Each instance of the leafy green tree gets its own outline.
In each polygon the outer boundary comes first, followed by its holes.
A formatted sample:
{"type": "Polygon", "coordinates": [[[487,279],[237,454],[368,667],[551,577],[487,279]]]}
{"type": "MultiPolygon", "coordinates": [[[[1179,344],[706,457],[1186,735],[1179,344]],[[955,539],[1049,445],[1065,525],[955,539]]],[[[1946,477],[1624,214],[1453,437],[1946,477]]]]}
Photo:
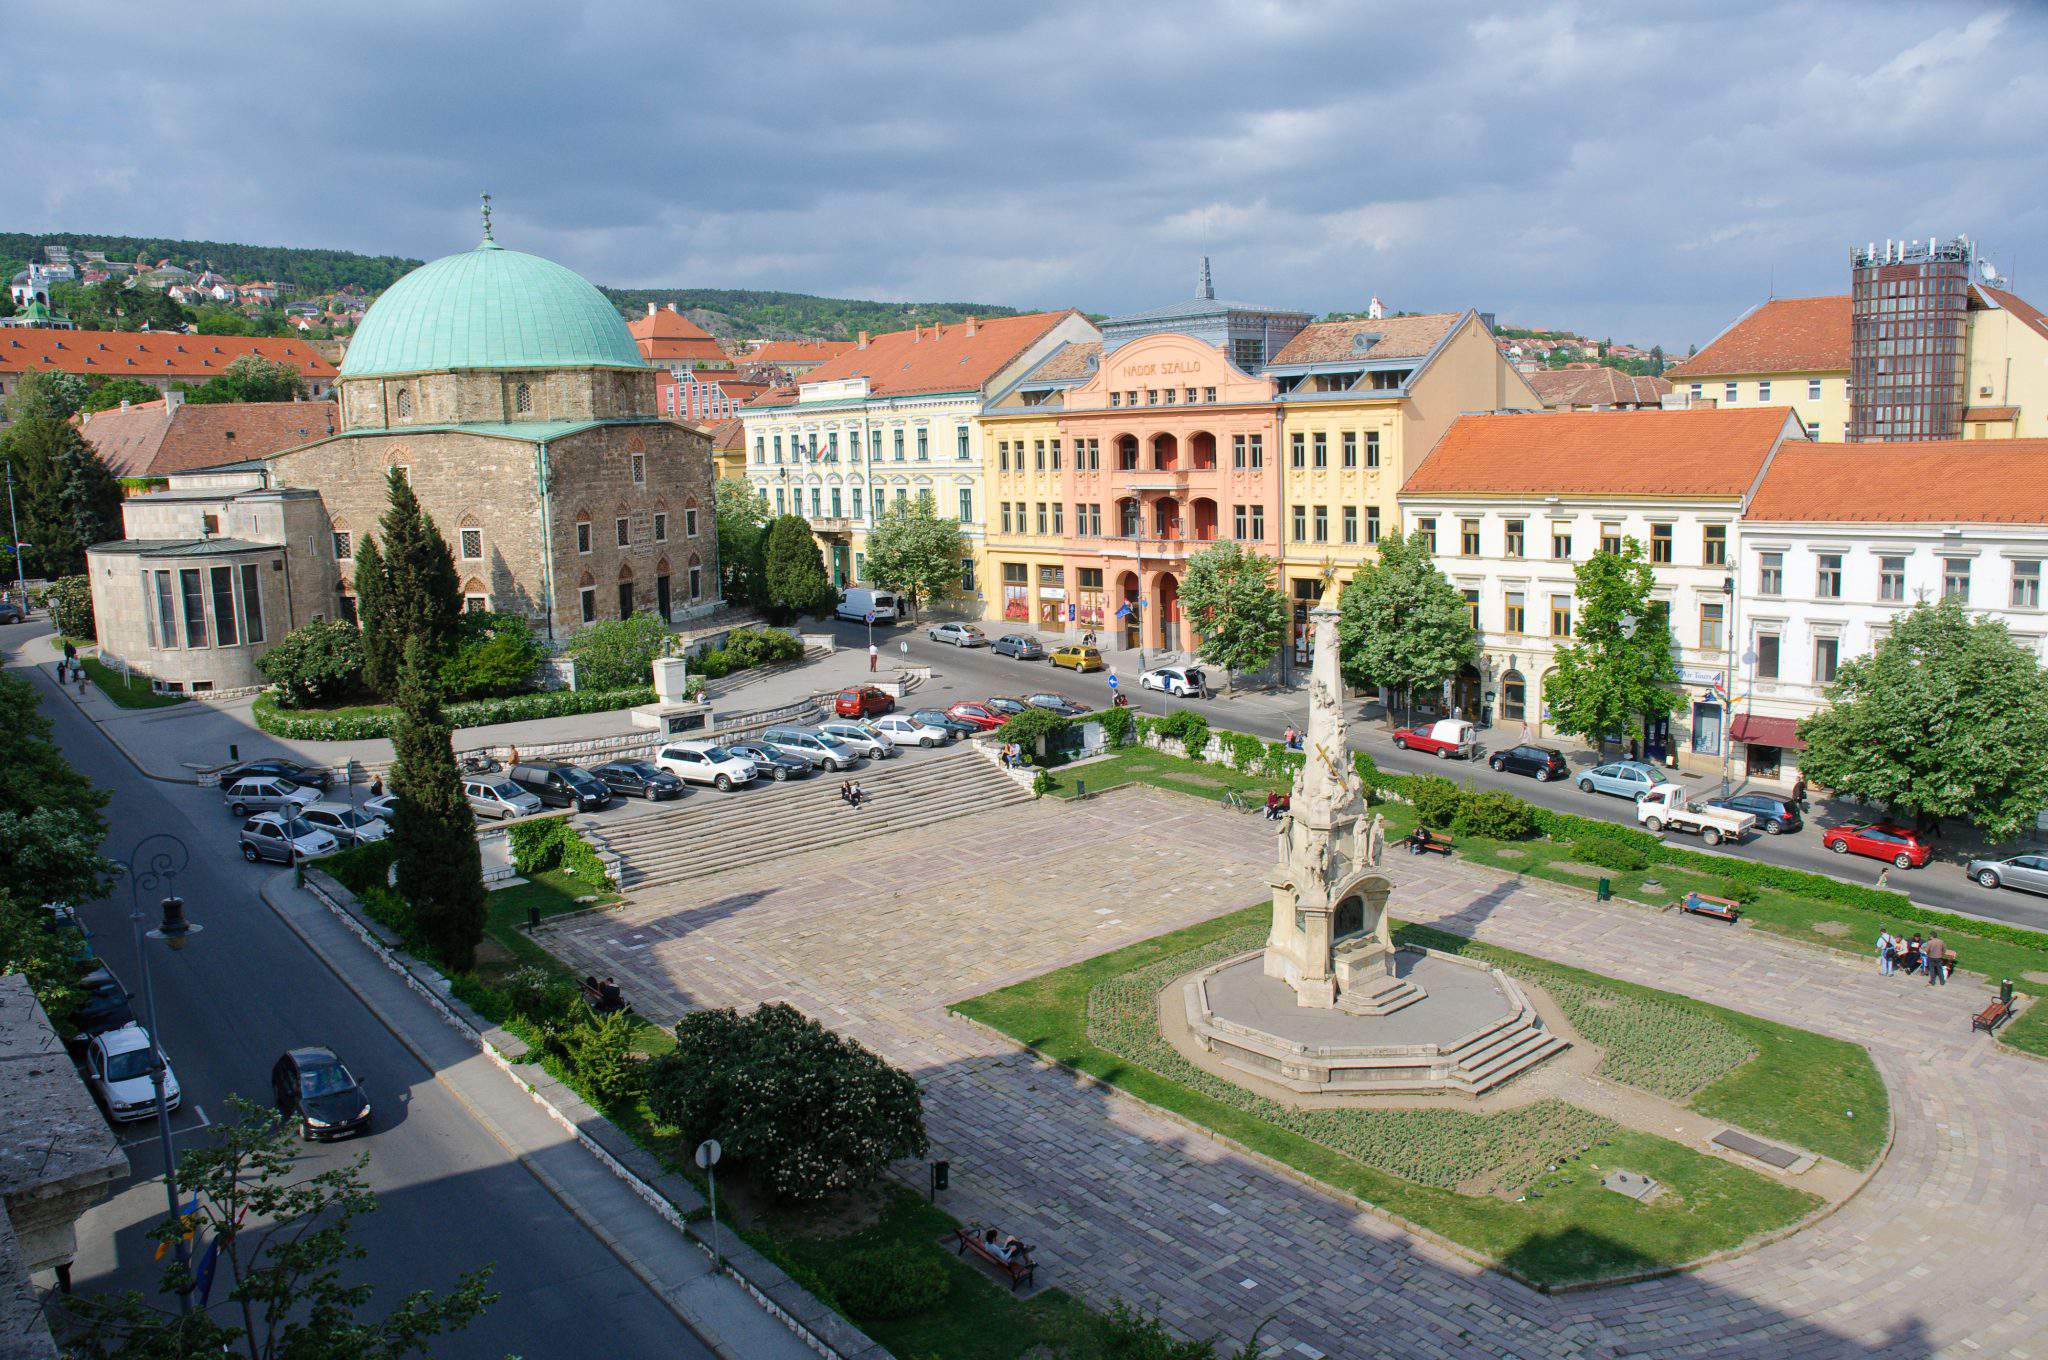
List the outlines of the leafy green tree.
{"type": "Polygon", "coordinates": [[[565,650],[575,663],[578,687],[598,690],[646,686],[652,683],[652,661],[667,654],[674,637],[658,615],[642,612],[617,620],[605,620],[582,628],[571,639],[565,650]]]}
{"type": "Polygon", "coordinates": [[[211,404],[237,402],[281,402],[299,399],[305,395],[305,385],[299,371],[290,365],[256,354],[245,354],[230,362],[221,373],[187,392],[186,399],[193,404],[211,404]]]}
{"type": "Polygon", "coordinates": [[[1595,742],[1613,736],[1625,740],[1648,718],[1669,716],[1684,703],[1665,603],[1651,599],[1655,577],[1640,542],[1629,537],[1619,553],[1601,551],[1577,566],[1573,639],[1556,651],[1555,667],[1543,684],[1552,728],[1595,742]]]}
{"type": "Polygon", "coordinates": [[[1362,568],[1344,588],[1340,595],[1338,629],[1344,679],[1355,687],[1382,687],[1403,696],[1404,711],[1411,706],[1413,690],[1437,688],[1473,658],[1476,642],[1466,602],[1435,565],[1430,545],[1419,535],[1405,535],[1397,530],[1380,539],[1377,558],[1362,568]]]}
{"type": "Polygon", "coordinates": [[[387,697],[395,689],[398,664],[402,657],[404,639],[398,629],[392,612],[388,579],[382,554],[373,536],[363,535],[353,548],[354,572],[353,581],[363,669],[362,682],[373,693],[387,697]]]}
{"type": "Polygon", "coordinates": [[[120,536],[118,484],[69,419],[87,395],[83,383],[69,375],[37,373],[25,376],[6,400],[12,424],[0,437],[0,457],[11,469],[28,570],[53,577],[83,571],[86,546],[120,536]]]}
{"type": "Polygon", "coordinates": [[[1272,663],[1287,634],[1286,602],[1274,583],[1276,571],[1274,561],[1234,543],[1221,542],[1189,559],[1180,587],[1180,606],[1199,640],[1198,656],[1222,670],[1227,691],[1234,673],[1255,671],[1272,663]]]}
{"type": "Polygon", "coordinates": [[[249,336],[256,332],[250,319],[237,310],[222,306],[205,306],[196,310],[196,333],[206,335],[249,336]]]}
{"type": "Polygon", "coordinates": [[[438,1341],[465,1329],[498,1298],[487,1287],[492,1267],[464,1272],[446,1294],[424,1289],[406,1294],[381,1318],[364,1317],[374,1297],[371,1284],[347,1280],[352,1267],[369,1255],[358,1242],[357,1220],[376,1209],[376,1197],[364,1182],[367,1154],[323,1170],[301,1165],[298,1144],[283,1116],[230,1095],[236,1119],[215,1126],[209,1143],[180,1154],[181,1190],[199,1205],[192,1219],[161,1222],[150,1231],[164,1249],[190,1227],[194,1250],[188,1263],[170,1257],[163,1271],[160,1305],[136,1290],[112,1296],[73,1297],[64,1305],[82,1326],[71,1353],[94,1360],[178,1360],[202,1356],[242,1356],[250,1360],[392,1360],[432,1354],[438,1341]],[[191,1291],[208,1253],[214,1257],[201,1305],[185,1315],[168,1301],[191,1291]]]}
{"type": "Polygon", "coordinates": [[[957,520],[937,515],[929,499],[919,495],[894,504],[873,522],[866,545],[866,573],[878,586],[907,595],[913,616],[920,602],[937,600],[959,591],[964,547],[957,520]]]}
{"type": "Polygon", "coordinates": [[[180,332],[193,321],[193,314],[161,290],[108,283],[90,288],[77,284],[58,284],[51,289],[51,310],[74,321],[81,329],[135,332],[144,330],[180,332]]]}
{"type": "Polygon", "coordinates": [[[804,614],[822,614],[836,606],[839,596],[826,574],[822,556],[807,522],[800,516],[786,515],[774,519],[766,533],[763,580],[766,595],[759,603],[773,614],[789,618],[804,614]]]}
{"type": "Polygon", "coordinates": [[[85,380],[75,375],[59,371],[44,371],[24,375],[6,399],[6,406],[10,419],[15,422],[43,418],[67,420],[82,408],[91,390],[85,380]]]}
{"type": "Polygon", "coordinates": [[[1963,818],[1994,842],[2026,835],[2048,800],[2048,675],[1997,619],[1973,616],[1952,598],[1911,608],[1872,653],[1845,663],[1828,694],[1829,706],[1800,724],[1799,735],[1806,744],[1800,768],[1815,783],[1889,808],[1933,828],[1943,818],[1963,818]]]}
{"type": "Polygon", "coordinates": [[[872,1185],[898,1157],[921,1156],[929,1149],[916,1081],[869,1050],[779,1002],[766,1004],[745,1017],[731,1009],[696,1011],[676,1025],[676,1048],[649,1064],[647,1100],[656,1117],[678,1130],[689,1144],[714,1136],[754,1183],[778,1199],[812,1203],[872,1185]]]}
{"type": "Polygon", "coordinates": [[[389,785],[398,800],[391,833],[399,894],[411,905],[423,937],[437,958],[457,972],[466,972],[474,965],[475,947],[482,939],[486,911],[485,892],[473,814],[465,799],[448,724],[440,708],[436,658],[420,636],[408,639],[397,686],[398,718],[393,731],[394,758],[389,785]]]}
{"type": "Polygon", "coordinates": [[[329,707],[349,703],[365,693],[365,635],[347,622],[315,620],[292,630],[255,663],[264,676],[279,687],[283,705],[292,708],[329,707]]]}
{"type": "Polygon", "coordinates": [[[499,613],[468,612],[459,616],[457,648],[444,664],[441,677],[444,693],[453,698],[481,698],[506,696],[530,691],[548,651],[524,618],[499,613]]]}
{"type": "Polygon", "coordinates": [[[157,401],[163,395],[153,386],[134,378],[113,378],[92,383],[80,409],[87,412],[96,412],[117,408],[124,401],[139,404],[157,401]]]}
{"type": "Polygon", "coordinates": [[[123,498],[121,485],[110,469],[73,426],[65,425],[71,436],[62,441],[56,452],[59,505],[69,537],[79,543],[81,555],[85,547],[124,536],[120,506],[123,498]]]}
{"type": "Polygon", "coordinates": [[[53,621],[60,636],[78,641],[96,639],[96,625],[92,604],[89,578],[82,574],[59,578],[52,583],[46,595],[53,621]]]}
{"type": "Polygon", "coordinates": [[[747,482],[734,478],[721,478],[714,487],[715,522],[722,599],[736,606],[764,607],[764,554],[769,513],[747,482]]]}

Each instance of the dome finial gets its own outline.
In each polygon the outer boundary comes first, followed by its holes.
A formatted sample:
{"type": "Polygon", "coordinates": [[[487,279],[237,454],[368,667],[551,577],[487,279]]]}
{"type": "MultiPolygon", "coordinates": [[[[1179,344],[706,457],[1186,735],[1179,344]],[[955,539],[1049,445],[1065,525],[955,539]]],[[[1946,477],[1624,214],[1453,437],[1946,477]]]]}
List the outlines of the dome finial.
{"type": "Polygon", "coordinates": [[[492,209],[491,204],[492,195],[486,191],[481,194],[481,211],[483,222],[483,240],[478,248],[499,248],[493,239],[491,220],[492,209]]]}

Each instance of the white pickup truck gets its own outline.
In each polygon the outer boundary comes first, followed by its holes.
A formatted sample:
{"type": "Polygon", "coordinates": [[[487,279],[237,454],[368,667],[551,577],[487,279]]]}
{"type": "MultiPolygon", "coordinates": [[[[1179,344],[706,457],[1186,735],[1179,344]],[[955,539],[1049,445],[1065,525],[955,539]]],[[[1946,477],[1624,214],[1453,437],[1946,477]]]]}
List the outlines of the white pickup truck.
{"type": "Polygon", "coordinates": [[[1637,803],[1637,818],[1651,833],[1660,834],[1667,828],[1697,833],[1707,845],[1719,845],[1725,839],[1740,841],[1757,825],[1754,816],[1733,810],[1691,803],[1684,787],[1668,782],[1656,786],[1637,803]]]}

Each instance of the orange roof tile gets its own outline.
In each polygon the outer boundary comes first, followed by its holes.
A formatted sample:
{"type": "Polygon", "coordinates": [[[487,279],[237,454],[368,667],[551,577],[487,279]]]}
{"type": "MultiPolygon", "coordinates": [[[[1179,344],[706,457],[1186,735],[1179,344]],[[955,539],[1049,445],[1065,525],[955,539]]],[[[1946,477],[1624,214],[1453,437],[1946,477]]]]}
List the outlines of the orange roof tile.
{"type": "Polygon", "coordinates": [[[805,375],[807,384],[866,376],[871,395],[976,390],[1067,317],[1079,314],[1069,310],[961,322],[886,333],[872,338],[866,350],[852,347],[805,375]]]}
{"type": "Polygon", "coordinates": [[[2032,305],[2009,291],[1980,285],[1979,291],[2044,338],[2048,338],[2048,316],[2032,305]]]}
{"type": "Polygon", "coordinates": [[[1546,495],[1741,496],[1751,487],[1764,463],[1792,423],[1785,408],[1715,409],[1560,412],[1465,415],[1453,423],[1402,488],[1402,495],[1546,495]]]}
{"type": "Polygon", "coordinates": [[[1712,341],[1705,349],[1667,370],[1667,377],[1676,380],[1727,375],[1826,372],[1845,372],[1850,368],[1851,300],[1846,294],[1770,300],[1750,311],[1712,341]]]}
{"type": "Polygon", "coordinates": [[[1554,370],[1542,369],[1524,375],[1544,405],[1553,408],[1581,406],[1657,405],[1663,395],[1672,391],[1672,383],[1660,377],[1627,375],[1603,364],[1554,370]]]}
{"type": "Polygon", "coordinates": [[[770,341],[756,348],[747,358],[752,362],[767,364],[819,364],[855,349],[854,341],[770,341]]]}
{"type": "Polygon", "coordinates": [[[709,333],[676,311],[651,305],[648,314],[630,321],[627,326],[643,357],[649,360],[685,360],[722,363],[729,362],[728,356],[709,333]]]}
{"type": "Polygon", "coordinates": [[[262,457],[333,434],[337,423],[337,407],[331,400],[305,402],[182,404],[168,411],[163,400],[82,415],[78,422],[82,435],[117,477],[155,477],[262,457]]]}
{"type": "Polygon", "coordinates": [[[1745,515],[1747,521],[1861,523],[2048,523],[2048,439],[1788,444],[1772,464],[1745,515]]]}
{"type": "Polygon", "coordinates": [[[709,432],[713,454],[740,452],[744,445],[744,423],[738,418],[728,418],[710,426],[709,432]]]}
{"type": "Polygon", "coordinates": [[[1425,357],[1454,327],[1464,312],[1313,323],[1303,329],[1271,360],[1269,366],[1295,364],[1336,362],[1349,359],[1372,360],[1425,357]],[[1359,337],[1378,337],[1361,348],[1359,337]]]}
{"type": "Polygon", "coordinates": [[[161,378],[203,381],[223,371],[231,361],[254,353],[294,367],[307,379],[333,380],[336,368],[299,338],[262,338],[183,334],[176,332],[117,332],[21,328],[0,333],[0,373],[16,374],[31,371],[63,371],[83,375],[161,378]]]}

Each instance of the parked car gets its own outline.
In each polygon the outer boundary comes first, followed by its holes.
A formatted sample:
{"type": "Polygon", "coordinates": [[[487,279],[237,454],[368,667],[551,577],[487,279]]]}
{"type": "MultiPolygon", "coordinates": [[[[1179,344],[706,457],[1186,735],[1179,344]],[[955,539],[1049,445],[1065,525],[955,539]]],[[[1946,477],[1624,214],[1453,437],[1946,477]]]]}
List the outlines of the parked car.
{"type": "MultiPolygon", "coordinates": [[[[155,1086],[152,1080],[152,1047],[148,1031],[133,1023],[92,1036],[86,1046],[85,1060],[87,1084],[113,1121],[119,1123],[151,1117],[155,1114],[155,1086]]],[[[174,1109],[180,1104],[182,1092],[167,1057],[163,1067],[162,1078],[166,1108],[174,1109]]]]}
{"type": "Polygon", "coordinates": [[[874,686],[863,685],[840,691],[834,700],[835,715],[842,718],[860,718],[884,714],[892,711],[895,705],[892,697],[874,686]]]}
{"type": "Polygon", "coordinates": [[[298,1119],[302,1140],[326,1140],[369,1130],[373,1108],[361,1084],[333,1051],[324,1047],[306,1047],[287,1051],[274,1065],[271,1076],[272,1095],[279,1113],[298,1119]]]}
{"type": "Polygon", "coordinates": [[[1967,876],[1988,890],[2008,887],[2035,893],[2048,893],[2048,856],[2028,854],[2005,859],[1974,859],[1967,866],[1967,876]]]}
{"type": "Polygon", "coordinates": [[[950,740],[972,735],[981,729],[940,709],[927,708],[914,711],[910,716],[919,722],[946,732],[950,740]]]}
{"type": "Polygon", "coordinates": [[[1640,802],[1664,777],[1653,765],[1637,760],[1622,760],[1601,765],[1578,776],[1577,786],[1582,792],[1599,793],[1628,798],[1640,802]]]}
{"type": "Polygon", "coordinates": [[[901,616],[900,598],[891,592],[856,587],[845,590],[835,612],[837,618],[860,622],[872,611],[877,622],[894,622],[901,616]]]}
{"type": "Polygon", "coordinates": [[[643,760],[615,760],[596,767],[590,772],[615,793],[624,796],[639,796],[651,801],[682,796],[684,789],[682,781],[651,762],[643,760]]]}
{"type": "Polygon", "coordinates": [[[1064,695],[1052,692],[1037,692],[1024,696],[1025,703],[1032,707],[1045,709],[1066,716],[1076,716],[1091,711],[1083,705],[1064,695]]]}
{"type": "Polygon", "coordinates": [[[511,781],[539,798],[545,806],[572,808],[585,811],[604,807],[612,801],[612,792],[607,784],[592,773],[572,764],[550,761],[515,763],[508,772],[511,781]]]}
{"type": "Polygon", "coordinates": [[[1105,663],[1100,652],[1096,647],[1084,645],[1061,646],[1051,653],[1048,659],[1051,666],[1073,670],[1079,673],[1087,673],[1105,669],[1105,663]]]}
{"type": "Polygon", "coordinates": [[[1397,748],[1428,753],[1440,759],[1456,758],[1469,759],[1477,755],[1478,749],[1472,724],[1460,719],[1446,719],[1423,726],[1412,726],[1396,730],[1391,740],[1397,748]]]}
{"type": "Polygon", "coordinates": [[[27,616],[21,605],[12,601],[0,601],[0,624],[9,624],[25,622],[27,616]]]}
{"type": "Polygon", "coordinates": [[[71,1019],[72,1030],[66,1045],[74,1052],[82,1051],[95,1036],[117,1030],[136,1023],[137,1019],[130,1006],[130,997],[125,991],[117,992],[98,992],[89,994],[73,1012],[71,1019]]]}
{"type": "Polygon", "coordinates": [[[891,714],[874,720],[872,725],[882,737],[897,746],[937,747],[947,743],[954,735],[950,730],[922,720],[914,714],[891,714]]]}
{"type": "Polygon", "coordinates": [[[500,775],[479,775],[465,778],[463,784],[465,797],[474,814],[482,818],[505,819],[541,812],[543,805],[539,798],[500,775]]]}
{"type": "Polygon", "coordinates": [[[757,777],[778,781],[807,776],[814,767],[809,759],[785,753],[762,742],[748,741],[728,744],[727,748],[731,753],[748,761],[756,767],[757,777]]]}
{"type": "Polygon", "coordinates": [[[1932,858],[1932,846],[1914,832],[1890,823],[1873,823],[1829,828],[1822,836],[1822,846],[1837,854],[1850,853],[1891,862],[1897,868],[1922,867],[1932,858]]]}
{"type": "Polygon", "coordinates": [[[320,800],[319,792],[275,776],[250,776],[224,786],[224,803],[233,816],[245,817],[256,811],[284,810],[294,813],[320,800]]]}
{"type": "Polygon", "coordinates": [[[250,817],[243,823],[238,836],[241,854],[251,864],[267,859],[289,864],[332,853],[339,848],[339,842],[334,834],[316,827],[302,817],[267,811],[250,817]]]}
{"type": "Polygon", "coordinates": [[[240,764],[221,772],[218,779],[223,787],[240,779],[252,777],[276,777],[310,788],[326,790],[332,782],[332,771],[281,758],[266,758],[240,764]]]}
{"type": "Polygon", "coordinates": [[[1557,749],[1528,745],[1519,745],[1495,754],[1489,760],[1490,767],[1498,772],[1510,772],[1528,775],[1544,782],[1566,778],[1569,772],[1565,757],[1557,749]]]}
{"type": "Polygon", "coordinates": [[[968,724],[977,732],[991,731],[1002,726],[1007,719],[1006,715],[983,703],[972,701],[959,701],[946,710],[947,716],[968,724]]]}
{"type": "Polygon", "coordinates": [[[823,735],[839,742],[862,756],[878,759],[892,758],[896,753],[894,744],[865,723],[849,720],[820,723],[816,730],[823,735]]]}
{"type": "Polygon", "coordinates": [[[812,729],[793,727],[773,727],[762,733],[758,739],[786,754],[808,760],[812,765],[834,773],[853,767],[860,759],[859,754],[845,745],[812,729]]]}
{"type": "Polygon", "coordinates": [[[390,793],[386,793],[362,800],[359,806],[362,810],[390,825],[394,823],[398,804],[397,795],[390,793]]]}
{"type": "Polygon", "coordinates": [[[928,635],[934,642],[942,642],[959,647],[969,648],[988,645],[989,640],[984,632],[972,624],[957,622],[938,624],[928,630],[928,635]]]}
{"type": "Polygon", "coordinates": [[[1789,799],[1762,793],[1747,793],[1707,800],[1709,805],[1747,813],[1754,817],[1759,828],[1769,835],[1790,834],[1803,828],[1803,818],[1797,807],[1789,799]]]}
{"type": "Polygon", "coordinates": [[[670,743],[656,755],[655,765],[686,782],[709,784],[722,791],[751,782],[758,773],[750,761],[715,743],[700,740],[670,743]]]}
{"type": "Polygon", "coordinates": [[[1140,674],[1139,688],[1156,690],[1169,695],[1185,697],[1206,697],[1208,693],[1205,673],[1198,667],[1157,667],[1140,674]]]}
{"type": "Polygon", "coordinates": [[[1008,696],[994,696],[982,701],[985,706],[1005,718],[1027,711],[1031,706],[1023,700],[1008,696]]]}
{"type": "Polygon", "coordinates": [[[1038,640],[1027,635],[1007,634],[995,640],[991,647],[992,653],[1002,655],[1019,660],[1043,660],[1047,652],[1038,640]]]}
{"type": "Polygon", "coordinates": [[[332,835],[340,846],[348,847],[382,840],[390,834],[389,825],[371,813],[338,801],[320,801],[301,810],[300,817],[311,825],[332,835]]]}

